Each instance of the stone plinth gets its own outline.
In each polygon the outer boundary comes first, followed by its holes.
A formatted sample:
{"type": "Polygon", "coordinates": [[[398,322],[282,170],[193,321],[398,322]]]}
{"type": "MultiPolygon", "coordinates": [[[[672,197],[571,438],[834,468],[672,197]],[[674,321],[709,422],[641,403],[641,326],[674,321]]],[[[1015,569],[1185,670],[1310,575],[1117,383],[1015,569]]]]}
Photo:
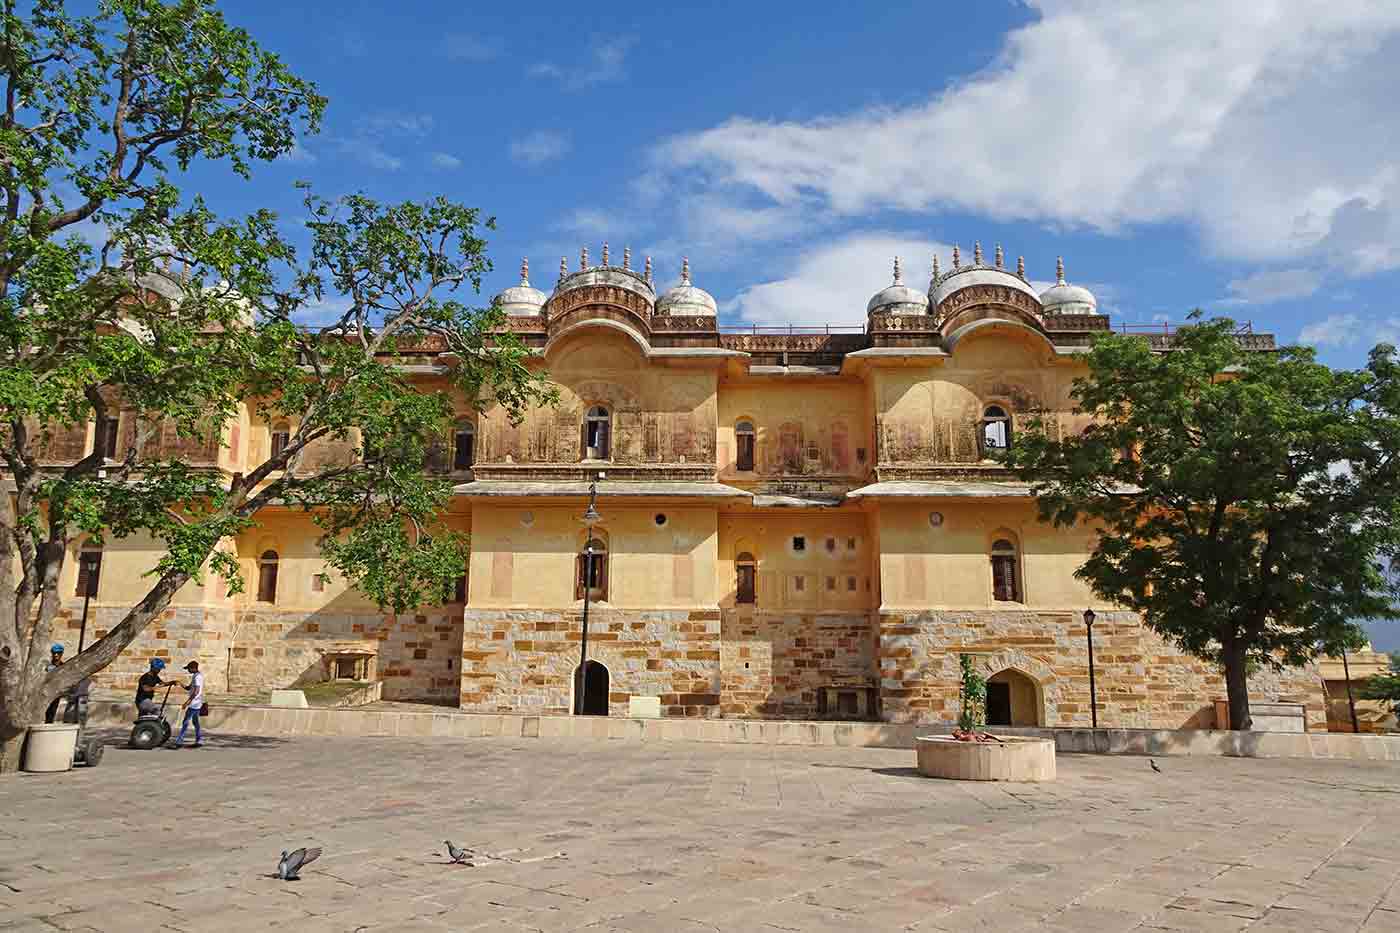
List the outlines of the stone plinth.
{"type": "Polygon", "coordinates": [[[925,776],[959,780],[1035,782],[1052,781],[1056,777],[1055,744],[1052,740],[1020,737],[1004,737],[998,742],[966,742],[943,736],[922,736],[916,738],[918,770],[925,776]]]}
{"type": "Polygon", "coordinates": [[[275,707],[308,708],[309,704],[303,691],[298,689],[280,689],[271,691],[270,705],[275,707]]]}

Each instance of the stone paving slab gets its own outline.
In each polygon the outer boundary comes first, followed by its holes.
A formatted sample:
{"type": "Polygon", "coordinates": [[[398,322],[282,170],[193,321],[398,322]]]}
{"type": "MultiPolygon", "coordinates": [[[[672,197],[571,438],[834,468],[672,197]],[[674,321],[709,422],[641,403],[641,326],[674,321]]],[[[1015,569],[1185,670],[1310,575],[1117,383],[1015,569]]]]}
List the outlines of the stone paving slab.
{"type": "Polygon", "coordinates": [[[113,745],[98,769],[0,778],[0,932],[72,930],[131,931],[566,931],[1017,930],[1030,931],[1400,931],[1400,770],[1386,763],[1189,757],[1161,761],[1165,774],[1155,774],[1140,757],[1060,756],[1058,781],[1039,785],[965,784],[920,778],[910,750],[772,745],[641,743],[571,738],[278,737],[218,734],[201,750],[135,752],[113,745]],[[281,847],[323,845],[326,854],[294,885],[270,877],[281,847]],[[465,867],[446,863],[443,838],[500,856],[465,867]]]}

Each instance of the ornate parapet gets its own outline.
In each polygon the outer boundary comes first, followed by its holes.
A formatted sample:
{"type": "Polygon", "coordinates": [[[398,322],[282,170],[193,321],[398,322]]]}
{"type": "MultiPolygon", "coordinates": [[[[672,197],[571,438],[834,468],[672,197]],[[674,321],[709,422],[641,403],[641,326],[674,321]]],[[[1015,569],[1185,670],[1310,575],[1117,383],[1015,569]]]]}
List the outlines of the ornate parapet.
{"type": "Polygon", "coordinates": [[[600,471],[606,473],[607,481],[680,482],[714,483],[717,475],[716,463],[626,464],[607,462],[529,464],[479,463],[474,466],[473,479],[480,481],[541,482],[589,482],[596,479],[600,471]]]}

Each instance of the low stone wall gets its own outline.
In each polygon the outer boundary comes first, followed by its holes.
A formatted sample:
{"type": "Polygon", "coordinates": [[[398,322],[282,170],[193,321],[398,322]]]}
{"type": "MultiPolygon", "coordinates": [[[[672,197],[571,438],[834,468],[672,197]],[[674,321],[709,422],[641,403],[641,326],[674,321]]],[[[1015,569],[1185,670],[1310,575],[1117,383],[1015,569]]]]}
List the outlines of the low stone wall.
{"type": "MultiPolygon", "coordinates": [[[[717,609],[677,609],[631,610],[595,607],[590,611],[588,656],[608,668],[610,712],[625,715],[631,696],[658,696],[666,716],[710,717],[719,715],[720,614],[717,609]]],[[[572,676],[579,659],[581,610],[571,609],[467,609],[464,614],[460,706],[465,711],[564,714],[571,710],[572,676]]]]}
{"type": "MultiPolygon", "coordinates": [[[[952,726],[878,723],[672,719],[632,719],[616,717],[534,716],[330,708],[291,709],[256,706],[216,706],[205,721],[208,732],[276,736],[308,736],[577,738],[746,744],[898,748],[915,749],[917,735],[951,734],[952,726]]],[[[1246,733],[1201,730],[1031,729],[997,729],[997,734],[1053,738],[1059,753],[1280,758],[1320,758],[1400,762],[1400,735],[1246,733]]],[[[90,708],[89,725],[128,727],[133,715],[130,703],[98,702],[90,708]]]]}
{"type": "MultiPolygon", "coordinates": [[[[895,722],[955,720],[959,707],[959,653],[974,654],[984,675],[1010,669],[1026,676],[1036,686],[1039,725],[1047,727],[1089,726],[1091,718],[1086,629],[1079,613],[1024,610],[883,612],[879,616],[879,663],[883,718],[895,722]]],[[[1225,685],[1218,667],[1174,649],[1127,611],[1100,611],[1094,626],[1098,722],[1104,726],[1132,729],[1208,729],[1216,725],[1213,698],[1225,696],[1225,685]]],[[[1263,702],[1295,702],[1302,705],[1308,731],[1326,732],[1326,710],[1321,678],[1315,665],[1278,671],[1262,670],[1250,679],[1251,698],[1263,702]]]]}

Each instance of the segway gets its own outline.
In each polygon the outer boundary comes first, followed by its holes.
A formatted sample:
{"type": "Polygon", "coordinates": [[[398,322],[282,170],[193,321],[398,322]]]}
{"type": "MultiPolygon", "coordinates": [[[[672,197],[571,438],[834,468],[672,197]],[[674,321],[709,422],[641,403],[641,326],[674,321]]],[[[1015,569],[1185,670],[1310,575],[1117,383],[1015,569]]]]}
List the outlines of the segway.
{"type": "Polygon", "coordinates": [[[146,701],[140,711],[129,736],[128,747],[140,750],[147,750],[159,747],[169,740],[172,734],[172,726],[163,716],[173,684],[167,686],[166,693],[158,709],[154,708],[153,701],[146,701]]]}
{"type": "Polygon", "coordinates": [[[97,767],[102,758],[106,747],[99,739],[87,737],[88,698],[85,690],[77,695],[71,693],[65,697],[64,709],[61,719],[64,723],[77,725],[78,729],[73,760],[75,766],[97,767]]]}

